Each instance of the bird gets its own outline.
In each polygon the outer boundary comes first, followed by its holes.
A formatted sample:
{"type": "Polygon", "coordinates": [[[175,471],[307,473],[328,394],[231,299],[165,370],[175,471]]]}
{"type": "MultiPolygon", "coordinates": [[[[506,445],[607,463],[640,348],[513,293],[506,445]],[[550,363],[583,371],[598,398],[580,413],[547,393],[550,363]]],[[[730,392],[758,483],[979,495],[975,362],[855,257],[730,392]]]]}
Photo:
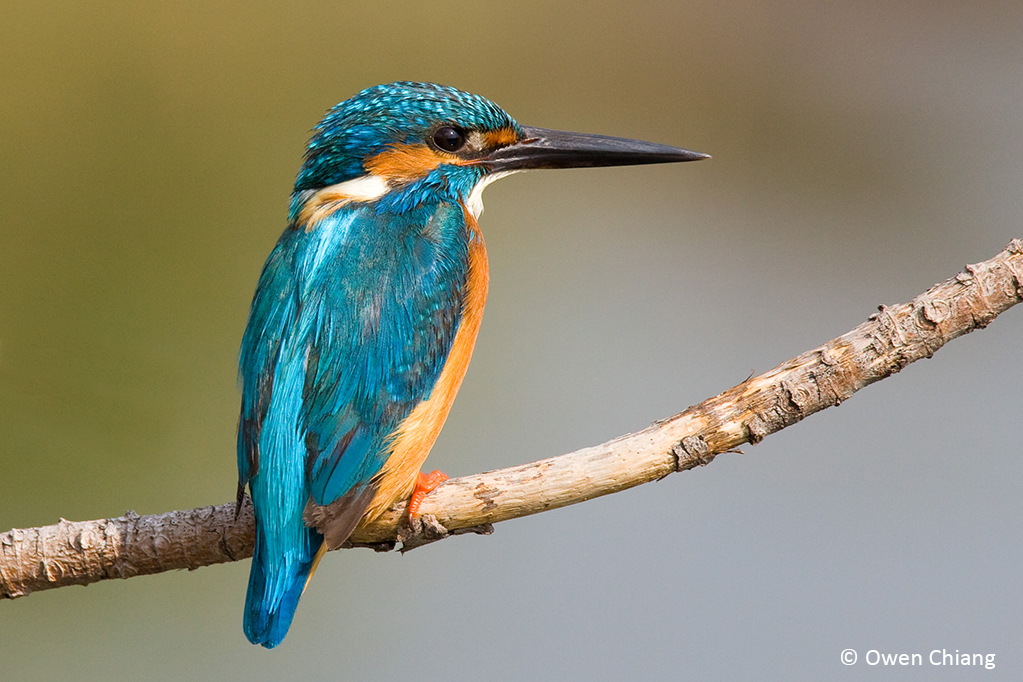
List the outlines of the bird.
{"type": "Polygon", "coordinates": [[[396,502],[409,498],[408,515],[415,518],[421,498],[447,478],[439,470],[425,475],[420,470],[448,414],[471,358],[488,290],[488,261],[479,223],[483,189],[494,180],[522,170],[683,162],[709,158],[704,154],[650,142],[524,126],[484,97],[439,84],[402,81],[367,88],[330,109],[313,131],[292,191],[287,226],[264,264],[251,305],[239,355],[240,413],[237,439],[239,512],[248,488],[255,520],[255,539],[242,626],[249,642],[273,649],[286,637],[300,598],[324,552],[342,545],[360,523],[370,523],[396,502]]]}

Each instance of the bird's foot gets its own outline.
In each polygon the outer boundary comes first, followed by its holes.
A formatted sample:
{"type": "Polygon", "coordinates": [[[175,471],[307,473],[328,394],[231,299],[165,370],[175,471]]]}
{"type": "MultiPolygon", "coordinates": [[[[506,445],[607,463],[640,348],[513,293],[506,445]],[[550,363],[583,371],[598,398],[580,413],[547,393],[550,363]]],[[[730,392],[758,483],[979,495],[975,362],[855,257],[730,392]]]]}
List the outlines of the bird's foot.
{"type": "Polygon", "coordinates": [[[446,474],[438,470],[435,470],[429,474],[418,473],[416,484],[411,495],[408,506],[408,518],[410,522],[420,517],[419,508],[425,496],[449,478],[446,474]]]}

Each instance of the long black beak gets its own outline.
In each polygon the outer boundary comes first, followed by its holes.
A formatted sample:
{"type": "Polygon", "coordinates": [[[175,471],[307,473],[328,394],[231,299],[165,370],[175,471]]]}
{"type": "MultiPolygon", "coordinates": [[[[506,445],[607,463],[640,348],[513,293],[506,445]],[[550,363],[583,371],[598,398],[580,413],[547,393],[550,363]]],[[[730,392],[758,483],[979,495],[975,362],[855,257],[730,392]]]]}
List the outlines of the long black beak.
{"type": "Polygon", "coordinates": [[[525,138],[514,144],[497,149],[481,161],[491,172],[503,172],[516,170],[614,166],[682,162],[706,159],[709,155],[655,143],[592,134],[569,132],[522,126],[525,138]]]}

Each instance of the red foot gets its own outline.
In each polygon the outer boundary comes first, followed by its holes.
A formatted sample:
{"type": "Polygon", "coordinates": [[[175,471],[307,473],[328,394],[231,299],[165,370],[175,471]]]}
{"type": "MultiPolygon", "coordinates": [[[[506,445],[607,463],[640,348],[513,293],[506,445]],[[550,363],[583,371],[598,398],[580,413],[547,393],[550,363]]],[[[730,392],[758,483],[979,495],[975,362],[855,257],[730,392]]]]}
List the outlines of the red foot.
{"type": "Polygon", "coordinates": [[[420,505],[425,496],[450,477],[438,470],[435,470],[427,475],[420,472],[418,475],[417,482],[411,495],[408,507],[408,515],[410,520],[418,518],[420,505]]]}

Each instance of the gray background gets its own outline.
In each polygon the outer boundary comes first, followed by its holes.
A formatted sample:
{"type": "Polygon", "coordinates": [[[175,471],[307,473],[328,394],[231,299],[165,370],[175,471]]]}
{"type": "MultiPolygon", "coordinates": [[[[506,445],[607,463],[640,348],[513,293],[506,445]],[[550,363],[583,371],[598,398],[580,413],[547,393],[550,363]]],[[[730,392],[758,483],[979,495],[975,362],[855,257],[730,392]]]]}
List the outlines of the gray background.
{"type": "MultiPolygon", "coordinates": [[[[489,96],[526,124],[651,139],[714,154],[713,161],[670,167],[549,172],[514,176],[488,189],[482,223],[492,260],[491,296],[472,368],[429,464],[457,476],[560,454],[644,427],[854,327],[881,305],[902,302],[1023,236],[1023,6],[1018,2],[715,2],[564,3],[3,3],[0,14],[0,529],[226,503],[235,487],[236,353],[256,277],[284,222],[288,194],[308,132],[327,108],[365,86],[402,78],[440,81],[489,96]]],[[[1015,311],[847,402],[709,467],[575,507],[502,524],[492,538],[458,538],[402,556],[351,551],[329,555],[305,596],[288,639],[273,653],[248,645],[240,627],[248,563],[65,589],[0,604],[1,677],[6,680],[561,679],[1021,679],[1021,501],[1022,310],[1015,311]],[[927,654],[935,648],[997,654],[995,670],[867,667],[866,650],[927,654]],[[838,655],[851,646],[861,661],[847,669],[838,655]]]]}

